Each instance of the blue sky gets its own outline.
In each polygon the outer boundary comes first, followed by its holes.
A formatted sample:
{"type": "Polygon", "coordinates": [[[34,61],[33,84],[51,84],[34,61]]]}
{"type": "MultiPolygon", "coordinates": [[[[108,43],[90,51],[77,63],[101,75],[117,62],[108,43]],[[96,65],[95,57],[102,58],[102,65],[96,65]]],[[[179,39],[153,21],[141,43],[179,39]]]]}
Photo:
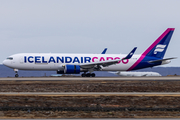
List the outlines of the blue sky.
{"type": "Polygon", "coordinates": [[[128,54],[136,45],[138,48],[136,52],[138,54],[142,53],[152,43],[168,28],[176,28],[167,51],[165,57],[178,57],[178,59],[174,60],[166,66],[180,66],[179,60],[180,56],[179,52],[180,36],[180,18],[179,14],[180,8],[180,0],[0,0],[0,41],[1,45],[0,50],[1,51],[0,64],[8,56],[16,53],[35,52],[42,53],[46,52],[65,53],[101,53],[106,46],[108,49],[107,53],[112,54],[116,54],[121,53],[128,54]]]}

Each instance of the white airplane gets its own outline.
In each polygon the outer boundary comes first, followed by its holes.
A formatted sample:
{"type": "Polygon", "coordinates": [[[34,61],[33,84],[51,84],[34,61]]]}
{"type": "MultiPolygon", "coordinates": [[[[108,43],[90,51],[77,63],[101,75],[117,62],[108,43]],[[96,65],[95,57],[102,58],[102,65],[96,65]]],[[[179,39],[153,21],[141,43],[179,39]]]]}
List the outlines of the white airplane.
{"type": "Polygon", "coordinates": [[[163,59],[165,53],[169,44],[169,42],[171,38],[174,31],[174,28],[168,28],[150,47],[141,54],[133,55],[136,49],[136,46],[128,55],[124,54],[103,54],[106,53],[100,54],[70,54],[64,53],[66,54],[60,53],[25,53],[15,54],[8,57],[3,62],[4,65],[8,67],[13,68],[15,72],[15,77],[18,77],[18,70],[46,70],[57,71],[57,74],[80,74],[80,72],[85,72],[80,76],[85,77],[91,77],[89,76],[95,77],[95,75],[92,71],[128,71],[151,67],[160,65],[170,63],[170,60],[176,58],[169,58],[163,59]]]}
{"type": "Polygon", "coordinates": [[[130,77],[137,76],[137,77],[146,76],[161,76],[159,73],[155,72],[124,72],[119,71],[115,72],[109,72],[120,76],[130,77]]]}

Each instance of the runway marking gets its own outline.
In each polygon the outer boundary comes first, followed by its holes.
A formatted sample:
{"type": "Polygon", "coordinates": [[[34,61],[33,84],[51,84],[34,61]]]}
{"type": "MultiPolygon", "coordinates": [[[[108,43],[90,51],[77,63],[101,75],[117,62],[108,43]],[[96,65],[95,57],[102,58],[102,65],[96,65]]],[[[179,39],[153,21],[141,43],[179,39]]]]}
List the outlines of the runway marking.
{"type": "Polygon", "coordinates": [[[72,80],[76,80],[80,81],[79,80],[83,81],[96,80],[123,80],[121,81],[126,80],[180,80],[180,77],[178,76],[175,76],[171,77],[93,77],[95,78],[89,77],[27,77],[11,78],[0,78],[0,81],[6,80],[5,81],[9,80],[16,81],[26,81],[28,80],[33,81],[31,80],[38,81],[57,81],[66,80],[64,81],[72,80]]]}

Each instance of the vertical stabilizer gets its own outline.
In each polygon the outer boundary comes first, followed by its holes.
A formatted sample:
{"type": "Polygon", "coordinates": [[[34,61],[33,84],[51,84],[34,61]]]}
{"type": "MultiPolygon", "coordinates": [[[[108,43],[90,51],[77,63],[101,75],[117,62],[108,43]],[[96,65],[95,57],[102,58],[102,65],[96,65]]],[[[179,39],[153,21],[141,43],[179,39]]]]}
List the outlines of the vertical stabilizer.
{"type": "Polygon", "coordinates": [[[143,68],[150,67],[157,65],[159,65],[163,62],[161,61],[157,64],[158,63],[154,64],[148,63],[147,61],[162,59],[163,59],[164,56],[170,41],[173,33],[175,29],[176,28],[169,28],[156,40],[155,41],[146,51],[145,49],[145,51],[140,57],[128,70],[128,71],[130,70],[134,70],[143,68]]]}
{"type": "Polygon", "coordinates": [[[175,28],[168,28],[153,44],[141,55],[146,56],[148,56],[160,58],[163,58],[167,49],[168,46],[173,33],[175,28]]]}

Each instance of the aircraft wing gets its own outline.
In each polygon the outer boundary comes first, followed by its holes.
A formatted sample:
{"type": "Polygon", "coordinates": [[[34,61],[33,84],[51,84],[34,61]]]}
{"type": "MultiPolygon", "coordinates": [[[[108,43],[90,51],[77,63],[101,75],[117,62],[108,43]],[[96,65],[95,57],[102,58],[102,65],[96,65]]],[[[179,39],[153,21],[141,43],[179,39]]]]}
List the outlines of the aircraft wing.
{"type": "Polygon", "coordinates": [[[113,60],[109,61],[111,60],[107,61],[102,61],[90,63],[85,64],[81,64],[80,66],[81,68],[85,68],[89,69],[90,68],[94,68],[96,66],[100,66],[100,65],[104,67],[114,64],[118,63],[120,60],[123,60],[121,59],[117,59],[119,60],[113,60]]]}
{"type": "Polygon", "coordinates": [[[178,58],[176,57],[171,57],[173,58],[169,58],[157,60],[149,61],[149,63],[161,62],[164,61],[174,59],[178,58]]]}
{"type": "Polygon", "coordinates": [[[92,69],[90,68],[100,69],[100,66],[106,67],[111,65],[116,64],[120,61],[122,60],[129,59],[132,57],[137,48],[136,46],[125,58],[116,60],[101,61],[89,63],[85,63],[80,65],[81,68],[92,69]]]}

